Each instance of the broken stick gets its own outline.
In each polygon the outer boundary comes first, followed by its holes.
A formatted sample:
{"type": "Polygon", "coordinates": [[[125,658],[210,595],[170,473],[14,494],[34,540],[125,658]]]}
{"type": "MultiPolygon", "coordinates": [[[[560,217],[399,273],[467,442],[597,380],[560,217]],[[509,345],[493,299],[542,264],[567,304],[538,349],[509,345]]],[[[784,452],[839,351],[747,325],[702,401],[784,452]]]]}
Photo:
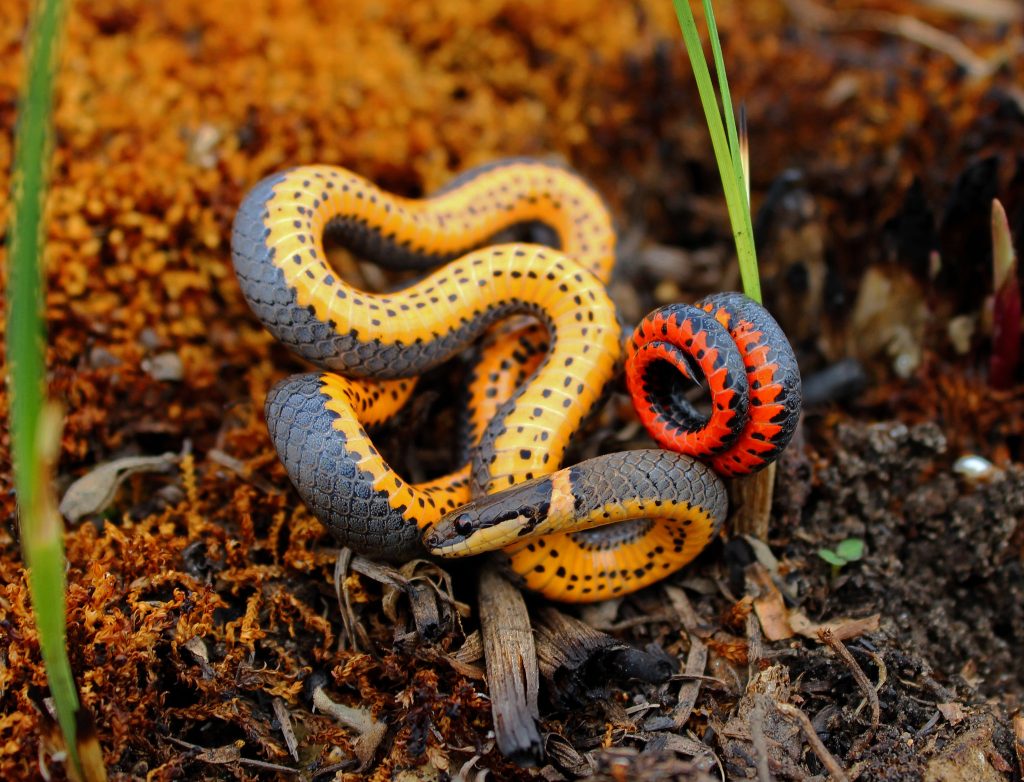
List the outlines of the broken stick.
{"type": "Polygon", "coordinates": [[[509,582],[495,566],[483,566],[479,581],[479,608],[485,660],[497,745],[502,754],[523,766],[538,766],[543,756],[542,744],[537,722],[539,718],[538,701],[539,680],[536,650],[528,613],[520,590],[509,582]]]}
{"type": "Polygon", "coordinates": [[[635,679],[654,684],[667,682],[673,672],[672,662],[667,658],[648,653],[616,639],[573,617],[564,614],[552,607],[546,606],[539,610],[536,632],[536,646],[540,671],[547,686],[547,692],[552,702],[565,707],[571,707],[610,696],[608,685],[612,680],[635,679]]]}
{"type": "Polygon", "coordinates": [[[767,540],[775,482],[776,464],[772,464],[754,475],[740,477],[733,480],[730,486],[730,500],[734,509],[731,532],[735,536],[747,534],[762,540],[767,540]]]}

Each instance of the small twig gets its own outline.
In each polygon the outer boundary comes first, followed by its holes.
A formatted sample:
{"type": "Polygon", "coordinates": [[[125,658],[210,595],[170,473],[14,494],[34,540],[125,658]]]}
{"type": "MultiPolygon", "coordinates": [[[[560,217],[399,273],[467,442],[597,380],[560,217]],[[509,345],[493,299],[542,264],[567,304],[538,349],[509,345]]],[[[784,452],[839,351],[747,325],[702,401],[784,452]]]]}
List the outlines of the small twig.
{"type": "Polygon", "coordinates": [[[381,724],[374,719],[371,713],[365,709],[352,707],[336,702],[329,697],[321,686],[314,690],[312,698],[314,707],[319,711],[330,716],[343,726],[362,734],[376,730],[381,724]]]}
{"type": "Polygon", "coordinates": [[[666,584],[663,588],[688,635],[691,644],[683,674],[688,679],[680,689],[676,706],[673,711],[673,721],[677,729],[683,728],[689,720],[699,694],[700,686],[707,665],[708,653],[707,647],[699,636],[699,620],[685,592],[681,588],[666,584]]]}
{"type": "Polygon", "coordinates": [[[760,662],[764,657],[764,645],[759,622],[756,613],[752,612],[747,615],[746,622],[746,633],[748,641],[748,679],[752,678],[759,666],[760,662]]]}
{"type": "Polygon", "coordinates": [[[983,59],[953,35],[913,17],[882,11],[856,11],[846,12],[832,11],[807,0],[784,0],[792,15],[808,26],[826,32],[849,32],[859,30],[879,32],[899,37],[946,55],[973,78],[984,78],[989,76],[1003,64],[1003,58],[997,58],[990,61],[983,59]]]}
{"type": "Polygon", "coordinates": [[[408,585],[408,580],[397,570],[387,565],[353,554],[350,558],[349,566],[353,571],[365,576],[383,585],[403,589],[408,585]]]}
{"type": "Polygon", "coordinates": [[[1020,21],[1024,15],[1024,8],[1014,0],[971,0],[970,4],[959,0],[917,0],[921,4],[931,7],[938,11],[978,21],[1000,24],[1010,24],[1020,21]]]}
{"type": "Polygon", "coordinates": [[[706,668],[708,656],[707,646],[695,635],[690,634],[691,647],[687,659],[684,675],[692,678],[684,683],[680,689],[677,704],[673,712],[673,719],[675,727],[679,729],[683,728],[689,720],[698,697],[702,678],[706,668]]]}
{"type": "Polygon", "coordinates": [[[847,648],[835,636],[828,628],[821,630],[818,634],[819,639],[836,653],[847,666],[871,707],[871,724],[867,732],[853,744],[849,753],[849,757],[854,757],[864,751],[870,743],[878,726],[880,719],[880,705],[877,692],[857,662],[847,648]]]}
{"type": "Polygon", "coordinates": [[[259,474],[250,469],[244,462],[219,449],[215,448],[207,452],[207,459],[232,471],[245,481],[256,487],[266,494],[271,495],[279,493],[280,489],[275,486],[259,474]]]}
{"type": "Polygon", "coordinates": [[[692,636],[705,637],[709,634],[701,632],[699,619],[683,589],[672,585],[664,585],[664,591],[684,628],[692,636]]]}
{"type": "Polygon", "coordinates": [[[276,717],[280,725],[281,732],[284,738],[289,751],[295,761],[299,762],[298,746],[298,742],[291,724],[291,718],[285,702],[279,697],[275,697],[272,702],[272,706],[276,717]]]}
{"type": "Polygon", "coordinates": [[[343,546],[338,552],[335,564],[334,575],[334,585],[344,632],[339,635],[339,651],[345,651],[345,638],[351,646],[352,651],[357,652],[361,651],[356,629],[358,624],[350,597],[346,579],[353,557],[352,549],[343,546]]]}
{"type": "Polygon", "coordinates": [[[802,710],[790,704],[777,702],[775,706],[780,713],[795,720],[803,731],[806,739],[812,750],[824,766],[834,782],[850,782],[849,777],[837,760],[829,751],[818,736],[810,720],[802,710]]]}
{"type": "Polygon", "coordinates": [[[949,702],[956,699],[956,695],[954,691],[947,688],[942,685],[937,681],[928,673],[921,673],[921,680],[924,686],[929,690],[942,702],[949,702]]]}
{"type": "Polygon", "coordinates": [[[720,776],[721,782],[726,782],[727,777],[723,762],[717,753],[712,752],[711,755],[715,762],[720,776]]]}
{"type": "Polygon", "coordinates": [[[208,748],[185,741],[169,735],[166,739],[174,744],[193,752],[196,759],[214,765],[223,765],[229,763],[233,763],[296,776],[300,774],[299,770],[282,765],[260,760],[246,758],[236,754],[238,750],[232,745],[222,748],[208,748]]]}
{"type": "Polygon", "coordinates": [[[404,564],[401,571],[383,563],[379,563],[356,554],[352,557],[350,566],[352,570],[381,584],[405,592],[416,581],[423,578],[415,573],[420,566],[425,565],[434,569],[445,583],[446,589],[435,589],[439,599],[448,604],[461,616],[468,617],[471,613],[469,606],[452,597],[450,577],[445,571],[429,560],[412,560],[404,564]]]}
{"type": "Polygon", "coordinates": [[[932,730],[941,718],[941,713],[937,709],[930,719],[919,729],[914,734],[914,738],[916,739],[925,735],[932,730]]]}
{"type": "Polygon", "coordinates": [[[979,56],[955,36],[913,17],[881,11],[864,14],[863,20],[866,25],[895,36],[902,37],[914,43],[944,54],[965,70],[969,76],[977,78],[987,78],[1002,65],[1002,58],[995,58],[989,61],[979,56]]]}
{"type": "Polygon", "coordinates": [[[336,702],[329,697],[322,686],[314,686],[312,690],[312,701],[315,708],[322,713],[326,714],[343,726],[355,731],[359,734],[353,743],[353,751],[360,762],[360,768],[365,768],[372,759],[385,735],[387,728],[386,724],[375,719],[368,709],[352,707],[336,702]]]}
{"type": "Polygon", "coordinates": [[[721,688],[726,688],[730,685],[724,679],[708,675],[693,675],[684,672],[673,675],[669,681],[678,681],[682,682],[698,680],[702,682],[718,684],[721,688]]]}
{"type": "Polygon", "coordinates": [[[645,614],[632,617],[615,622],[588,622],[594,629],[611,633],[631,629],[635,627],[664,622],[674,622],[678,617],[670,612],[664,611],[649,614],[645,614]]]}
{"type": "Polygon", "coordinates": [[[882,656],[878,653],[867,650],[862,650],[869,656],[875,664],[878,670],[878,679],[873,688],[876,693],[880,692],[887,681],[888,677],[887,667],[882,656]]]}
{"type": "Polygon", "coordinates": [[[768,763],[768,750],[767,741],[764,730],[765,708],[766,697],[762,694],[755,694],[754,699],[754,705],[749,715],[748,724],[750,729],[751,741],[755,754],[757,769],[757,777],[759,782],[774,782],[768,763]]]}

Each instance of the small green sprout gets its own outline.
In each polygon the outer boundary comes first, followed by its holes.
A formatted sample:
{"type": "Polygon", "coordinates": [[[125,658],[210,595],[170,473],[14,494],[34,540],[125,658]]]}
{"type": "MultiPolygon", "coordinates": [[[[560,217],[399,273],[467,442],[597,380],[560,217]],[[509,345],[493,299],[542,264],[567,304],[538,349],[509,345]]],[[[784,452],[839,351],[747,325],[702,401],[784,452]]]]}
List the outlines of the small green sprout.
{"type": "Polygon", "coordinates": [[[849,538],[838,543],[834,549],[821,548],[817,552],[818,556],[832,566],[832,578],[837,578],[843,566],[862,559],[864,554],[865,545],[863,540],[859,538],[849,538]]]}

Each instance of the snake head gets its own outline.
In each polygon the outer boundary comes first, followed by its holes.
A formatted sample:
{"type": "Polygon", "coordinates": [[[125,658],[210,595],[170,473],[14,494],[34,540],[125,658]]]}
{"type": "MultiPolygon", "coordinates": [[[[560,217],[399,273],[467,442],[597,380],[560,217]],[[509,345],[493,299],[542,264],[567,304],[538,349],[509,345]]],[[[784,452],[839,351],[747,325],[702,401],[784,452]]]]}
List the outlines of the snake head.
{"type": "Polygon", "coordinates": [[[430,528],[423,538],[424,544],[433,555],[444,557],[468,556],[500,549],[535,531],[538,525],[546,519],[549,507],[550,482],[546,477],[518,484],[509,489],[479,498],[444,516],[430,528]]]}

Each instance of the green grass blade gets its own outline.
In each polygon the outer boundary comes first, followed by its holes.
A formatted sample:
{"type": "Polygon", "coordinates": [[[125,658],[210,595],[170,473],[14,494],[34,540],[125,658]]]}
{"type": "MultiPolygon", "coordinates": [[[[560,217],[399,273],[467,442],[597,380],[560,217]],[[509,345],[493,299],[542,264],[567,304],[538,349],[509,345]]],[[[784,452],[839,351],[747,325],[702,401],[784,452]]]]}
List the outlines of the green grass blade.
{"type": "Polygon", "coordinates": [[[723,108],[719,108],[719,97],[715,90],[689,0],[673,0],[678,19],[691,63],[708,126],[714,152],[719,169],[733,233],[744,290],[747,295],[760,303],[761,295],[749,202],[743,171],[740,163],[738,137],[725,70],[710,0],[703,0],[722,97],[723,108]]]}
{"type": "Polygon", "coordinates": [[[739,142],[730,91],[714,13],[711,0],[703,0],[703,5],[706,23],[708,27],[710,44],[714,61],[718,88],[721,98],[721,108],[724,119],[724,125],[728,135],[728,143],[732,158],[734,172],[738,179],[742,190],[746,190],[739,152],[739,142]]]}
{"type": "Polygon", "coordinates": [[[34,6],[28,37],[26,77],[19,107],[11,194],[13,215],[8,247],[9,257],[7,347],[9,366],[11,448],[25,563],[29,569],[29,585],[44,662],[59,721],[75,769],[79,768],[75,736],[75,717],[79,704],[66,650],[66,618],[63,528],[53,499],[48,464],[52,463],[59,440],[59,414],[45,402],[45,330],[43,316],[43,217],[49,166],[52,129],[53,82],[65,8],[62,0],[38,0],[34,6]]]}
{"type": "MultiPolygon", "coordinates": [[[[709,39],[713,55],[725,126],[728,133],[729,146],[732,156],[734,173],[737,179],[739,189],[743,193],[746,203],[743,215],[745,219],[746,235],[750,237],[752,246],[754,241],[749,197],[750,193],[746,167],[743,160],[745,143],[738,138],[737,125],[718,31],[711,0],[703,0],[704,13],[709,32],[709,39]]],[[[754,269],[747,272],[757,277],[756,250],[751,246],[750,255],[754,260],[754,269]]],[[[759,287],[758,282],[758,294],[755,298],[760,302],[759,287]]]]}

